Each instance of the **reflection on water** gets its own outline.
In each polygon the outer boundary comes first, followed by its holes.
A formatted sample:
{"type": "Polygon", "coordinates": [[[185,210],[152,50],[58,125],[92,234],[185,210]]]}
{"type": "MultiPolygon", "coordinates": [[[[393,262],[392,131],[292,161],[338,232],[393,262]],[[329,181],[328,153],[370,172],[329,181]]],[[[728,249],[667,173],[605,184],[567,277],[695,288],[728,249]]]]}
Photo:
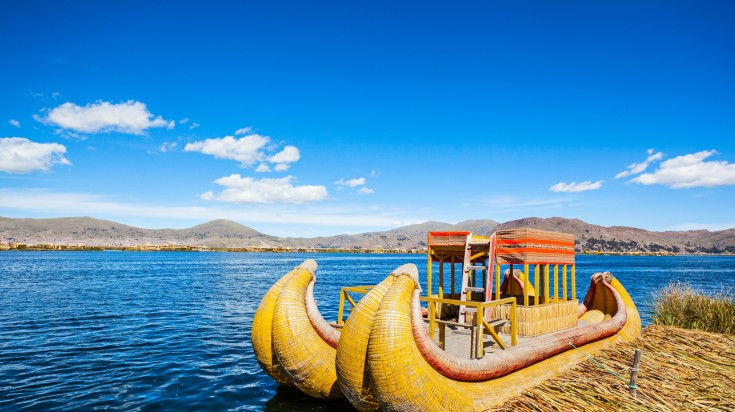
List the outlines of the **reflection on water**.
{"type": "Polygon", "coordinates": [[[275,395],[265,404],[265,411],[270,412],[312,411],[317,412],[331,412],[355,410],[347,399],[340,399],[327,401],[315,399],[294,388],[279,386],[276,390],[275,395]]]}

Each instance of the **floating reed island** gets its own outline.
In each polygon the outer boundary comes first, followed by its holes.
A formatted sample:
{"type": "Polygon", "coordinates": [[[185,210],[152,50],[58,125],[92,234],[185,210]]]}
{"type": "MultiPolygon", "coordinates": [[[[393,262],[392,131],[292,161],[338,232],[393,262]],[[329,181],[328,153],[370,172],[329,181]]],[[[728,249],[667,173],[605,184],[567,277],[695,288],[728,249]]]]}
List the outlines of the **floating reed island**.
{"type": "Polygon", "coordinates": [[[646,328],[639,339],[608,348],[563,374],[548,380],[492,410],[497,411],[586,411],[593,410],[638,411],[677,411],[682,410],[735,411],[735,298],[732,291],[723,290],[708,294],[681,283],[673,283],[655,293],[653,305],[653,325],[646,328]],[[636,395],[631,397],[626,378],[631,368],[630,359],[637,348],[643,353],[638,372],[636,395]]]}
{"type": "Polygon", "coordinates": [[[293,386],[311,396],[324,399],[346,398],[360,411],[485,410],[496,407],[545,380],[566,373],[573,366],[611,345],[633,341],[642,333],[638,310],[623,286],[609,272],[592,274],[587,294],[581,303],[576,299],[576,267],[574,261],[574,240],[571,235],[524,228],[500,231],[488,237],[474,236],[469,232],[429,232],[428,239],[427,293],[423,296],[417,268],[412,264],[400,266],[379,284],[342,288],[337,322],[327,323],[317,309],[313,294],[317,264],[309,259],[278,280],[266,293],[253,318],[252,339],[256,359],[266,373],[282,385],[293,386]],[[345,311],[351,312],[344,322],[345,311]]]}

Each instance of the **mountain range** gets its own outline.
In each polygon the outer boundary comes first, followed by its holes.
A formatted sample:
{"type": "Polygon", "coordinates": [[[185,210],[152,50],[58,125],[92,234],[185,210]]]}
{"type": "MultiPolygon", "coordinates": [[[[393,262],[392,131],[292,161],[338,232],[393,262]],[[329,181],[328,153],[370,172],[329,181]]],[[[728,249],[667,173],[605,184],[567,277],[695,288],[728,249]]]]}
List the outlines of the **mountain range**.
{"type": "Polygon", "coordinates": [[[469,220],[454,224],[432,221],[384,231],[311,238],[281,237],[271,236],[229,220],[215,220],[186,229],[147,229],[130,226],[115,222],[87,217],[40,219],[0,217],[0,242],[7,243],[75,245],[125,247],[140,245],[165,245],[170,244],[216,248],[269,248],[381,250],[419,250],[426,248],[427,231],[470,231],[474,234],[487,235],[498,229],[526,227],[569,233],[575,235],[577,252],[700,254],[735,254],[735,229],[716,231],[701,230],[656,232],[632,227],[616,226],[607,227],[590,224],[577,219],[532,217],[501,223],[489,219],[469,220]]]}

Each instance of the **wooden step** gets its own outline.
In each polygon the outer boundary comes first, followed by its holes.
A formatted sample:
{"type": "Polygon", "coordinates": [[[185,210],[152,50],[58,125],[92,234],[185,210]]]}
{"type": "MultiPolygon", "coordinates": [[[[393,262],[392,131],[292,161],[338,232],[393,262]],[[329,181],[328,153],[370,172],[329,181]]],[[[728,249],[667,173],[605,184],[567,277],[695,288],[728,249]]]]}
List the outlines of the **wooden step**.
{"type": "Polygon", "coordinates": [[[466,268],[467,271],[474,270],[487,270],[487,266],[481,265],[471,265],[466,268]]]}
{"type": "Polygon", "coordinates": [[[465,290],[471,292],[478,292],[478,293],[486,291],[485,290],[485,288],[479,287],[466,287],[465,290]]]}
{"type": "Polygon", "coordinates": [[[508,322],[509,324],[509,320],[505,319],[495,319],[497,320],[492,320],[488,322],[486,322],[489,326],[494,328],[496,327],[500,327],[505,326],[508,322]]]}

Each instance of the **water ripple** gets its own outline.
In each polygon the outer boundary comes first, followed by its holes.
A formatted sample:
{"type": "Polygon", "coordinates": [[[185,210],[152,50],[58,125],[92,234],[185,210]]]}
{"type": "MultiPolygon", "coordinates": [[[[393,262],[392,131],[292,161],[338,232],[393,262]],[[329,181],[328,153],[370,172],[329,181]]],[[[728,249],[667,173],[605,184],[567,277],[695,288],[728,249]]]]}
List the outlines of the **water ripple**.
{"type": "MultiPolygon", "coordinates": [[[[280,411],[303,410],[321,411],[350,409],[346,402],[319,402],[289,388],[280,388],[260,370],[253,356],[250,334],[251,319],[264,292],[279,277],[306,258],[313,257],[320,263],[314,297],[326,319],[336,318],[339,287],[377,283],[401,263],[414,262],[424,273],[425,255],[388,255],[213,253],[4,252],[0,254],[0,410],[40,410],[101,409],[143,411],[176,410],[257,410],[280,411]]],[[[677,277],[705,289],[733,286],[734,258],[634,258],[581,256],[579,263],[579,297],[587,287],[581,278],[599,270],[609,270],[619,277],[638,303],[648,301],[651,290],[677,277]]]]}

